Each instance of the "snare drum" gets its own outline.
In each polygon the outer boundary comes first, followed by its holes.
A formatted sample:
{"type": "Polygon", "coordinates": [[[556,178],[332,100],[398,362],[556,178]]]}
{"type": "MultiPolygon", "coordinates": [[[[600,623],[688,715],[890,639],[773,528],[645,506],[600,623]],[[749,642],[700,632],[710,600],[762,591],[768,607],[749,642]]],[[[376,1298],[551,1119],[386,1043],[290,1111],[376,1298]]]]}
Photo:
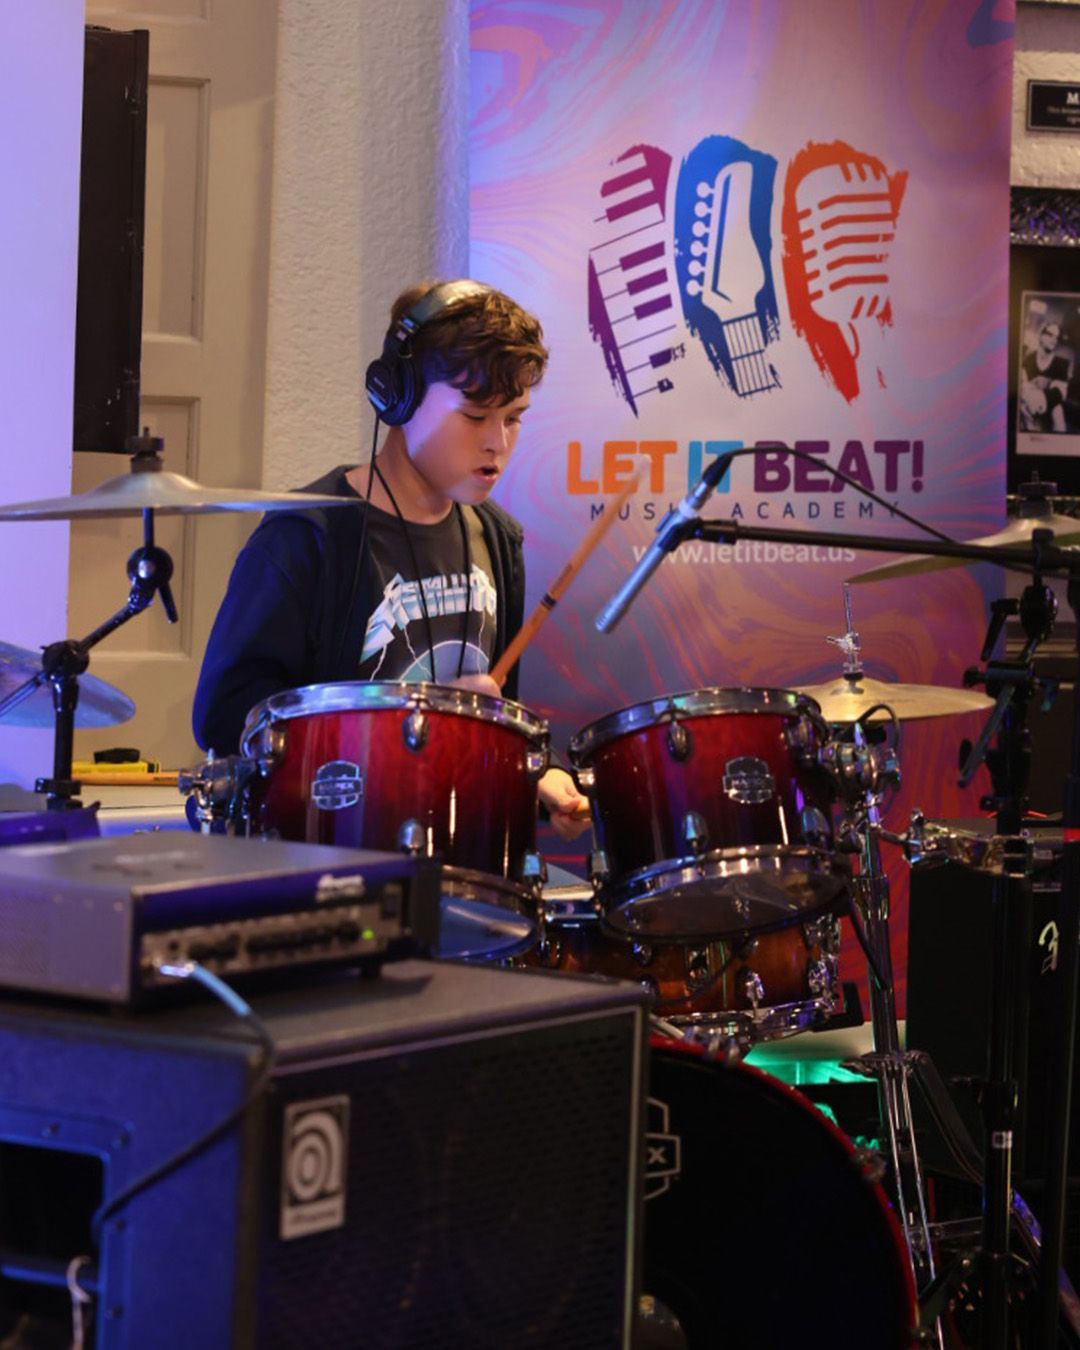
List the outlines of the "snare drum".
{"type": "Polygon", "coordinates": [[[720,1065],[690,1048],[654,1038],[650,1066],[643,1289],[673,1313],[691,1350],[723,1346],[776,1350],[823,1344],[834,1350],[900,1350],[913,1344],[917,1317],[914,1283],[900,1228],[881,1187],[867,1176],[847,1138],[799,1092],[749,1065],[720,1065]]]}
{"type": "Polygon", "coordinates": [[[834,782],[818,757],[829,733],[813,700],[788,689],[703,689],[634,705],[587,726],[571,740],[570,753],[579,788],[591,801],[595,841],[594,876],[600,885],[607,923],[629,935],[643,939],[704,937],[778,928],[831,907],[848,882],[848,864],[834,852],[831,814],[834,782]]]}
{"type": "Polygon", "coordinates": [[[840,918],[829,912],[769,933],[749,933],[700,943],[642,942],[614,934],[602,923],[590,887],[547,887],[543,893],[544,920],[539,943],[516,959],[522,964],[566,972],[589,973],[635,981],[646,987],[654,998],[653,1011],[675,1027],[692,1029],[708,1039],[716,1035],[758,1043],[819,1026],[844,1004],[839,972],[840,918]]]}
{"type": "Polygon", "coordinates": [[[534,941],[541,868],[536,848],[537,783],[548,763],[548,724],[514,702],[432,684],[348,682],[302,688],[274,695],[251,709],[241,740],[241,752],[260,767],[248,791],[251,829],[289,839],[426,855],[443,855],[443,955],[507,955],[534,941]]]}

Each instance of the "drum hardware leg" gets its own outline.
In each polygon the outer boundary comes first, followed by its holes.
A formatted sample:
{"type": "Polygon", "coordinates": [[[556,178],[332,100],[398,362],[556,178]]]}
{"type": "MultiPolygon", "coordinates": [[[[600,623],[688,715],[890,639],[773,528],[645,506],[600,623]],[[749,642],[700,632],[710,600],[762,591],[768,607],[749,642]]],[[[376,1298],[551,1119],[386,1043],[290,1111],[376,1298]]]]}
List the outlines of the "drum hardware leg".
{"type": "Polygon", "coordinates": [[[765,987],[763,981],[758,973],[748,967],[740,972],[740,992],[755,1012],[764,1000],[765,994],[765,987]]]}
{"type": "Polygon", "coordinates": [[[588,861],[588,876],[595,890],[599,890],[610,880],[611,872],[609,861],[606,854],[603,850],[595,850],[590,853],[588,861]]]}
{"type": "Polygon", "coordinates": [[[713,982],[709,961],[709,952],[707,948],[699,949],[687,948],[685,954],[686,978],[686,987],[691,994],[699,993],[710,987],[713,982]]]}
{"type": "Polygon", "coordinates": [[[854,897],[862,923],[856,925],[872,974],[869,985],[874,1052],[862,1058],[867,1070],[877,1078],[880,1119],[886,1134],[899,1215],[917,1290],[921,1293],[936,1277],[921,1161],[918,1152],[908,1088],[909,1065],[900,1045],[890,948],[888,879],[882,870],[875,828],[880,822],[878,797],[867,791],[861,808],[862,872],[853,880],[854,897]]]}
{"type": "Polygon", "coordinates": [[[631,955],[636,964],[643,967],[649,966],[653,959],[653,950],[650,945],[643,943],[639,943],[635,941],[631,945],[631,955]]]}
{"type": "Polygon", "coordinates": [[[897,1186],[902,1218],[926,1320],[935,1320],[958,1287],[970,1283],[978,1292],[981,1346],[989,1350],[1005,1350],[1010,1343],[1010,1325],[1020,1314],[1019,1285],[1009,1239],[1014,1206],[1011,1182],[1013,1139],[1022,1069],[1018,1065],[1026,1039],[1026,987],[1023,954],[1030,921],[1030,888],[1024,851],[1004,851],[1004,867],[1019,867],[1017,875],[1004,871],[993,879],[992,906],[994,933],[989,1067],[980,1098],[988,1147],[981,1159],[948,1100],[947,1091],[924,1053],[901,1054],[891,1038],[895,1028],[887,938],[887,880],[880,872],[872,843],[875,832],[872,809],[868,816],[867,873],[855,882],[866,925],[866,940],[879,976],[871,982],[875,1043],[881,1036],[887,1048],[884,1054],[868,1057],[871,1068],[882,1067],[883,1115],[888,1122],[890,1147],[897,1164],[897,1186]],[[921,1171],[915,1151],[906,1075],[915,1069],[934,1121],[951,1147],[950,1134],[966,1164],[978,1158],[983,1197],[981,1239],[976,1248],[962,1252],[941,1281],[934,1270],[931,1233],[924,1209],[921,1171]],[[919,1233],[912,1235],[907,1196],[913,1193],[920,1205],[919,1233]],[[904,1073],[902,1098],[897,1092],[896,1071],[904,1073]],[[903,1190],[906,1169],[913,1190],[903,1190]]]}
{"type": "Polygon", "coordinates": [[[679,1042],[688,1042],[693,1039],[689,1028],[680,1027],[655,1014],[650,1014],[650,1025],[654,1030],[668,1039],[679,1042]]]}
{"type": "Polygon", "coordinates": [[[557,968],[561,954],[561,946],[558,939],[549,935],[550,917],[547,912],[542,911],[536,947],[538,956],[541,964],[550,968],[557,968]]]}
{"type": "Polygon", "coordinates": [[[538,896],[541,889],[547,880],[547,868],[545,859],[536,851],[530,850],[525,853],[522,860],[521,873],[521,880],[536,891],[538,896]]]}
{"type": "MultiPolygon", "coordinates": [[[[958,1167],[970,1182],[979,1186],[984,1176],[984,1163],[981,1151],[956,1108],[951,1092],[930,1057],[923,1051],[908,1051],[908,1059],[912,1065],[917,1083],[934,1125],[958,1167]]],[[[1041,1228],[1021,1194],[1013,1189],[1011,1208],[1013,1229],[1026,1249],[1029,1263],[1033,1268],[1038,1265],[1043,1245],[1041,1228]]],[[[979,1217],[932,1225],[932,1233],[939,1247],[965,1239],[963,1245],[973,1258],[977,1254],[983,1219],[979,1217]]],[[[1062,1314],[1075,1336],[1080,1340],[1080,1300],[1063,1269],[1058,1277],[1062,1314]]]]}

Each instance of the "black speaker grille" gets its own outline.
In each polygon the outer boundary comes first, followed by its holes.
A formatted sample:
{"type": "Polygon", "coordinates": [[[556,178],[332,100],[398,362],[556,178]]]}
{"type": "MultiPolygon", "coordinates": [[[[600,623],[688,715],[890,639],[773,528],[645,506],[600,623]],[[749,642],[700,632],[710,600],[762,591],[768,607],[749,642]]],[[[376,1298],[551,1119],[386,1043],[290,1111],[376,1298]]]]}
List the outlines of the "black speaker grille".
{"type": "Polygon", "coordinates": [[[319,1069],[279,1080],[269,1123],[270,1139],[259,1290],[258,1345],[269,1350],[340,1346],[385,1350],[535,1347],[590,1350],[623,1344],[633,1155],[634,1019],[626,1014],[597,1018],[589,1030],[578,1024],[541,1027],[319,1069]],[[286,1241],[277,1236],[282,1132],[286,1104],[347,1093],[351,1102],[344,1229],[286,1241]]]}

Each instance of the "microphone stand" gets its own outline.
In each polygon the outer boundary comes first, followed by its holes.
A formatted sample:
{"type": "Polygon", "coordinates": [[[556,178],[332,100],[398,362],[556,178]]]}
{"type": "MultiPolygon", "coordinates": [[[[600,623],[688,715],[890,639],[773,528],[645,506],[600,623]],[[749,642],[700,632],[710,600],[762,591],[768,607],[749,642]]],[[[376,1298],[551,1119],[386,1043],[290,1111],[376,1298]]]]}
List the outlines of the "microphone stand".
{"type": "Polygon", "coordinates": [[[159,593],[169,623],[177,623],[178,615],[171,590],[172,560],[165,550],[155,545],[153,511],[148,508],[143,511],[144,545],[132,553],[126,565],[131,590],[125,605],[81,640],[66,640],[50,644],[43,650],[42,669],[0,701],[0,723],[7,713],[47,682],[51,687],[55,720],[53,766],[52,777],[36,779],[35,791],[47,794],[46,805],[48,810],[73,810],[82,807],[78,795],[80,784],[72,779],[74,720],[79,697],[78,678],[89,666],[89,649],[148,606],[159,593]]]}
{"type": "MultiPolygon", "coordinates": [[[[1057,1343],[1060,1265],[1063,1236],[1074,1043],[1080,949],[1080,674],[1074,685],[1072,752],[1063,803],[1063,870],[1061,907],[1062,1005],[1052,1097],[1038,1295],[1039,1350],[1055,1350],[1057,1343]]],[[[1080,669],[1080,552],[1054,545],[1051,529],[1035,529],[1029,545],[1005,547],[821,531],[749,526],[733,520],[706,520],[696,517],[671,521],[664,549],[672,552],[680,541],[695,538],[731,545],[744,539],[962,559],[971,562],[988,562],[1041,576],[1048,573],[1068,575],[1068,601],[1077,620],[1078,665],[1080,669]]],[[[1008,1232],[1001,1234],[1002,1190],[1011,1202],[1011,1128],[998,1138],[991,1137],[984,1192],[995,1199],[984,1225],[987,1289],[987,1347],[1007,1346],[1008,1279],[1009,1273],[1008,1232]]],[[[1015,1013],[1012,991],[1004,990],[1005,1006],[998,1010],[991,1029],[1000,1042],[990,1057],[995,1071],[1003,1074],[991,1111],[994,1120],[1011,1121],[1015,1105],[1009,1101],[1006,1081],[1014,1067],[1007,1016],[1015,1013]]],[[[1007,945],[1016,938],[1010,931],[1018,906],[995,905],[995,975],[1012,970],[1007,945]]],[[[1010,808],[1005,820],[1013,821],[1016,809],[1010,808]]]]}

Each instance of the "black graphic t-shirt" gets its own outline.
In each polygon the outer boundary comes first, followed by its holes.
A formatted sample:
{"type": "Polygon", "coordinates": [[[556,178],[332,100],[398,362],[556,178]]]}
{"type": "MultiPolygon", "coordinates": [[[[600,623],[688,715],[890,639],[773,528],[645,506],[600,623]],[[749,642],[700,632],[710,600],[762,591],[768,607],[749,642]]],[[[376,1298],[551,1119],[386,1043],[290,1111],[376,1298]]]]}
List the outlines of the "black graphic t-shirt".
{"type": "Polygon", "coordinates": [[[493,569],[478,516],[469,508],[454,507],[445,520],[432,526],[407,522],[408,541],[398,517],[369,506],[367,539],[375,580],[357,673],[359,679],[399,681],[433,680],[443,684],[461,675],[488,671],[495,638],[497,595],[492,578],[493,569]],[[467,527],[470,574],[466,580],[461,519],[467,527]],[[424,615],[425,604],[434,648],[434,674],[424,615]]]}

